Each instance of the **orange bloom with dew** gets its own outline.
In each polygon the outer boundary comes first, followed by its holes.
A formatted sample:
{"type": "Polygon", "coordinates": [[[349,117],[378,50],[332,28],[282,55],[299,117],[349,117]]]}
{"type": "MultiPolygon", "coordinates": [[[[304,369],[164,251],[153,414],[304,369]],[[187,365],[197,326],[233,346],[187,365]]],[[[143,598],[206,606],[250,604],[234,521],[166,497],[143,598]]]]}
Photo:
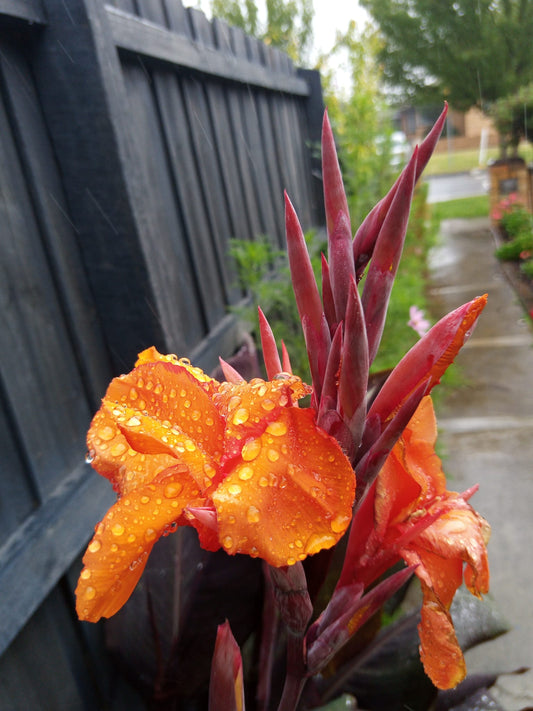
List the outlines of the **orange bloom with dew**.
{"type": "Polygon", "coordinates": [[[489,572],[486,546],[490,531],[488,524],[466,501],[477,490],[477,486],[461,494],[448,491],[440,460],[434,450],[437,430],[431,397],[425,396],[388,457],[369,495],[354,518],[353,526],[360,526],[361,538],[346,555],[350,565],[345,565],[343,584],[353,579],[369,585],[401,558],[409,565],[416,565],[415,573],[422,583],[423,601],[419,629],[421,658],[426,672],[436,686],[443,689],[454,687],[464,678],[466,671],[463,655],[458,643],[449,610],[456,591],[464,581],[471,593],[478,597],[487,592],[489,585],[489,572]]]}
{"type": "Polygon", "coordinates": [[[431,398],[426,396],[422,401],[414,416],[390,455],[378,477],[375,508],[378,534],[383,531],[384,541],[395,539],[401,557],[410,565],[417,565],[415,572],[422,584],[423,602],[419,631],[421,643],[421,658],[427,674],[438,688],[450,688],[458,684],[466,674],[464,659],[456,637],[449,609],[457,589],[464,581],[471,593],[479,597],[489,589],[489,573],[486,545],[490,531],[488,523],[467,504],[467,499],[476,489],[460,494],[446,490],[446,483],[440,460],[433,450],[437,434],[436,423],[431,398]],[[417,522],[431,522],[413,536],[409,536],[409,529],[416,530],[417,522]]]}
{"type": "Polygon", "coordinates": [[[273,379],[218,383],[185,360],[161,355],[153,348],[141,353],[133,371],[112,381],[87,435],[91,466],[111,481],[119,497],[97,528],[83,559],[84,565],[76,591],[78,617],[91,621],[113,615],[126,602],[140,577],[155,541],[183,524],[195,527],[202,547],[213,551],[222,547],[229,554],[241,553],[261,558],[276,567],[293,564],[336,543],[350,524],[356,479],[350,463],[335,440],[317,427],[313,409],[297,407],[297,401],[310,391],[298,377],[284,373],[273,379]]]}

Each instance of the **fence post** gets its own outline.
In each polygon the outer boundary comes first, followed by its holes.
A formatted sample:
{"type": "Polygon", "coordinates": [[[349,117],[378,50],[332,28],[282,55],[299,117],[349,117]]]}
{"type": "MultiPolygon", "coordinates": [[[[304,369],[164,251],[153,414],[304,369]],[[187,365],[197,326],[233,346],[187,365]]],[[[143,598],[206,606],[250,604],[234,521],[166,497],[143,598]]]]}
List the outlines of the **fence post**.
{"type": "Polygon", "coordinates": [[[320,75],[320,71],[298,68],[298,75],[305,80],[309,88],[309,94],[305,102],[305,109],[308,131],[306,140],[310,158],[311,172],[311,180],[312,218],[313,224],[319,226],[324,224],[325,220],[320,147],[323,115],[325,110],[320,75]]]}
{"type": "Polygon", "coordinates": [[[126,121],[127,101],[118,55],[110,34],[104,4],[99,0],[47,0],[46,7],[48,22],[35,46],[33,64],[38,90],[64,183],[64,187],[91,287],[115,371],[123,371],[131,366],[142,344],[154,344],[164,349],[165,338],[153,306],[155,302],[139,235],[150,216],[143,215],[142,181],[139,177],[140,168],[134,161],[129,128],[136,118],[131,116],[126,121]]]}

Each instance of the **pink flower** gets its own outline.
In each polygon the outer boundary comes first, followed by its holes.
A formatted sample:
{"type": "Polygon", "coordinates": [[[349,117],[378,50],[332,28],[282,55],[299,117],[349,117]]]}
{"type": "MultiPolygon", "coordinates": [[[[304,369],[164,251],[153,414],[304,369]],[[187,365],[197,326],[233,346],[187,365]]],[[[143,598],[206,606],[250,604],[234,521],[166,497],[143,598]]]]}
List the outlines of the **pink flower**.
{"type": "Polygon", "coordinates": [[[429,321],[425,317],[424,311],[420,309],[415,305],[410,307],[409,312],[410,319],[406,324],[418,333],[417,334],[421,337],[428,331],[431,325],[429,321]]]}

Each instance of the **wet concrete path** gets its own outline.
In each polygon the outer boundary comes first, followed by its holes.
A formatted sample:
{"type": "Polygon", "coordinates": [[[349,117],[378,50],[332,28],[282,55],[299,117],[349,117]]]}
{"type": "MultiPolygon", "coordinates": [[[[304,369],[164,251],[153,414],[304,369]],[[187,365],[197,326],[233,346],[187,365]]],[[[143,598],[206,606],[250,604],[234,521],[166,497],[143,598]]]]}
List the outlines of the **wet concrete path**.
{"type": "MultiPolygon", "coordinates": [[[[438,408],[439,436],[445,451],[444,466],[450,489],[461,491],[479,482],[480,489],[470,502],[491,524],[492,536],[489,546],[489,557],[491,568],[491,595],[513,628],[510,632],[467,653],[468,671],[510,671],[533,663],[533,332],[493,253],[495,247],[487,218],[466,220],[446,220],[441,225],[442,243],[433,253],[430,297],[435,320],[474,296],[488,292],[489,300],[474,334],[456,360],[467,383],[446,396],[438,408]]],[[[533,705],[533,671],[517,676],[502,676],[492,692],[506,711],[517,711],[533,705]]]]}

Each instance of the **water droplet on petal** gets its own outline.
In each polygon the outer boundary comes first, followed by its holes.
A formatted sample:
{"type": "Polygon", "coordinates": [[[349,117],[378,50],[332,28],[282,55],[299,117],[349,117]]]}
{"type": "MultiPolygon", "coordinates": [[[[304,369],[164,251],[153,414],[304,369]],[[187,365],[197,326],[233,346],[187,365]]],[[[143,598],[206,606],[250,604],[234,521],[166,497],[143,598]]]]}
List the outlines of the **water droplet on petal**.
{"type": "Polygon", "coordinates": [[[268,398],[265,399],[261,401],[261,406],[264,410],[268,412],[273,410],[276,406],[275,402],[268,398]]]}
{"type": "Polygon", "coordinates": [[[228,411],[231,411],[230,412],[235,409],[239,406],[241,402],[241,398],[237,396],[233,396],[229,399],[228,404],[228,411]]]}
{"type": "Polygon", "coordinates": [[[236,496],[242,493],[242,488],[237,484],[232,484],[228,486],[228,492],[232,495],[236,496]]]}
{"type": "Polygon", "coordinates": [[[88,548],[89,552],[94,553],[98,552],[101,548],[101,544],[99,540],[95,539],[89,544],[88,548]]]}
{"type": "Polygon", "coordinates": [[[205,465],[204,463],[204,471],[207,476],[211,479],[213,478],[216,473],[216,469],[212,466],[211,465],[206,463],[205,465]]]}
{"type": "Polygon", "coordinates": [[[94,599],[96,595],[96,591],[94,587],[88,586],[85,590],[84,597],[89,600],[90,600],[94,599]]]}
{"type": "Polygon", "coordinates": [[[245,443],[242,449],[241,456],[244,461],[253,461],[259,454],[261,450],[261,441],[258,439],[252,439],[245,443]]]}
{"type": "Polygon", "coordinates": [[[136,540],[136,536],[133,534],[129,534],[127,539],[128,543],[132,543],[136,540]]]}
{"type": "Polygon", "coordinates": [[[267,458],[268,458],[270,462],[276,462],[279,458],[279,453],[277,450],[270,448],[267,452],[267,458]]]}
{"type": "Polygon", "coordinates": [[[139,426],[142,424],[140,419],[136,416],[132,416],[126,423],[126,426],[132,427],[139,426]]]}
{"type": "Polygon", "coordinates": [[[113,457],[118,457],[125,453],[127,449],[127,447],[125,443],[119,442],[111,448],[110,453],[113,457]]]}
{"type": "Polygon", "coordinates": [[[350,516],[343,515],[339,515],[333,519],[330,523],[331,528],[334,533],[341,533],[345,531],[350,521],[350,516]]]}
{"type": "Polygon", "coordinates": [[[233,416],[232,421],[234,425],[238,425],[243,424],[248,421],[249,417],[249,413],[248,409],[244,408],[240,408],[236,410],[233,416]]]}
{"type": "Polygon", "coordinates": [[[110,441],[115,436],[116,432],[114,428],[108,425],[101,427],[98,431],[98,435],[102,440],[106,441],[110,441]]]}
{"type": "Polygon", "coordinates": [[[85,460],[86,463],[88,464],[92,464],[92,461],[93,463],[95,457],[95,453],[94,450],[89,450],[86,455],[85,460]]]}
{"type": "Polygon", "coordinates": [[[125,531],[124,526],[119,523],[115,523],[112,527],[111,530],[112,534],[117,537],[123,535],[124,531],[125,531]]]}
{"type": "Polygon", "coordinates": [[[246,481],[252,478],[254,474],[254,471],[252,467],[248,466],[245,466],[240,469],[239,468],[238,476],[240,480],[246,481]]]}
{"type": "Polygon", "coordinates": [[[222,542],[224,548],[229,549],[233,546],[233,539],[229,536],[225,536],[222,542]]]}
{"type": "Polygon", "coordinates": [[[286,562],[288,566],[289,565],[294,565],[296,563],[296,559],[293,557],[289,557],[286,562]]]}
{"type": "Polygon", "coordinates": [[[88,580],[91,576],[91,572],[88,568],[84,568],[81,573],[80,576],[80,578],[84,580],[88,580]]]}
{"type": "Polygon", "coordinates": [[[255,523],[259,522],[260,518],[260,512],[258,508],[254,506],[250,506],[247,511],[247,519],[249,523],[255,523]]]}
{"type": "Polygon", "coordinates": [[[164,496],[171,499],[176,497],[180,494],[183,489],[183,485],[179,483],[175,482],[176,483],[169,483],[166,487],[164,491],[164,496]]]}
{"type": "Polygon", "coordinates": [[[151,528],[147,528],[145,532],[145,537],[146,541],[154,541],[157,536],[156,531],[151,528]]]}
{"type": "Polygon", "coordinates": [[[266,429],[267,433],[271,434],[275,436],[284,436],[287,432],[287,425],[283,422],[276,421],[269,424],[266,429]]]}
{"type": "Polygon", "coordinates": [[[325,534],[315,534],[311,535],[305,545],[305,550],[308,555],[314,554],[325,548],[331,547],[336,541],[335,537],[325,534]]]}
{"type": "Polygon", "coordinates": [[[266,477],[262,476],[259,481],[259,486],[263,488],[268,487],[269,483],[268,479],[266,477]]]}

